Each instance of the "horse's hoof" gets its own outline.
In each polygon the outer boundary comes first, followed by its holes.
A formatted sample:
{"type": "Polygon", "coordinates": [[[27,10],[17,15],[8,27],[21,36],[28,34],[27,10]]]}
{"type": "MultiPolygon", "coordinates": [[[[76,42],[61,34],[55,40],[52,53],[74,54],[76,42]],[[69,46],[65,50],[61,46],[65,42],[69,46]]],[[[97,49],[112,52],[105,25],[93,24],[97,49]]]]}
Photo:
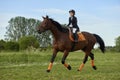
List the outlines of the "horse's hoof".
{"type": "Polygon", "coordinates": [[[97,67],[95,66],[92,67],[94,68],[92,69],[97,70],[97,67]]]}
{"type": "Polygon", "coordinates": [[[81,71],[79,69],[76,71],[81,71]]]}
{"type": "Polygon", "coordinates": [[[67,69],[68,67],[68,70],[71,70],[72,69],[70,65],[68,65],[67,69]]]}
{"type": "Polygon", "coordinates": [[[45,71],[49,73],[50,71],[51,70],[47,70],[45,71]]]}
{"type": "Polygon", "coordinates": [[[78,69],[77,71],[81,72],[79,71],[82,71],[78,69]]]}

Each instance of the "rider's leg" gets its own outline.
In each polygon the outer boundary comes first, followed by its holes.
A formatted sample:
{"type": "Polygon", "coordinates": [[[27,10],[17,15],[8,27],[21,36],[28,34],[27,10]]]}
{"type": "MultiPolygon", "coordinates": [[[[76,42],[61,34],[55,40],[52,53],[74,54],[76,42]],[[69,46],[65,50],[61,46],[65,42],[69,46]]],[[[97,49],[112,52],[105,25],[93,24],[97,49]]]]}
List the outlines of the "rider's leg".
{"type": "Polygon", "coordinates": [[[72,34],[74,35],[74,38],[75,42],[78,42],[78,37],[77,33],[72,34]]]}
{"type": "Polygon", "coordinates": [[[79,31],[76,30],[74,34],[74,38],[75,42],[78,42],[78,36],[77,32],[79,31]]]}

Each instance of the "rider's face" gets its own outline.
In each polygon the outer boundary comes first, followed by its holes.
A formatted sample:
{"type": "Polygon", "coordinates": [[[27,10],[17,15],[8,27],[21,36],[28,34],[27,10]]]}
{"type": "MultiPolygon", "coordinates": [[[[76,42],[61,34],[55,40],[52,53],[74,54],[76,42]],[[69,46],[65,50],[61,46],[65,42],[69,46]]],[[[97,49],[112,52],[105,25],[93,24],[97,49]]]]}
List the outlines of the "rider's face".
{"type": "Polygon", "coordinates": [[[71,12],[69,13],[71,17],[75,15],[71,12]]]}

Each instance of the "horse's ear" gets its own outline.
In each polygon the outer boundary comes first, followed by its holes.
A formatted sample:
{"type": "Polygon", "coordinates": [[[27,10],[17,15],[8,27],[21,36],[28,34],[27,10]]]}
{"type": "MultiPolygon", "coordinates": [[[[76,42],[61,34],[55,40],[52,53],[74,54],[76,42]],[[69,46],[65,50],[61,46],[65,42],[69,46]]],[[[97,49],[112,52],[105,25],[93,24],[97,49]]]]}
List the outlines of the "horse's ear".
{"type": "Polygon", "coordinates": [[[47,14],[46,16],[47,20],[49,17],[47,14]]]}
{"type": "Polygon", "coordinates": [[[42,16],[43,19],[46,19],[44,18],[46,17],[42,16]]]}

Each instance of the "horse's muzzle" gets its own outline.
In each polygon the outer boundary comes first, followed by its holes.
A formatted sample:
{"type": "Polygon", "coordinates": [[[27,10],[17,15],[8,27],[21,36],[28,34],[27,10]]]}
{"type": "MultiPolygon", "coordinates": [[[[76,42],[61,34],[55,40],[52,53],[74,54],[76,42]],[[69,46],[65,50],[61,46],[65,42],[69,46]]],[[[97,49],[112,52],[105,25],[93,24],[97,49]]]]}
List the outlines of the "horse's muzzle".
{"type": "Polygon", "coordinates": [[[43,33],[39,30],[36,31],[40,34],[43,33]]]}

